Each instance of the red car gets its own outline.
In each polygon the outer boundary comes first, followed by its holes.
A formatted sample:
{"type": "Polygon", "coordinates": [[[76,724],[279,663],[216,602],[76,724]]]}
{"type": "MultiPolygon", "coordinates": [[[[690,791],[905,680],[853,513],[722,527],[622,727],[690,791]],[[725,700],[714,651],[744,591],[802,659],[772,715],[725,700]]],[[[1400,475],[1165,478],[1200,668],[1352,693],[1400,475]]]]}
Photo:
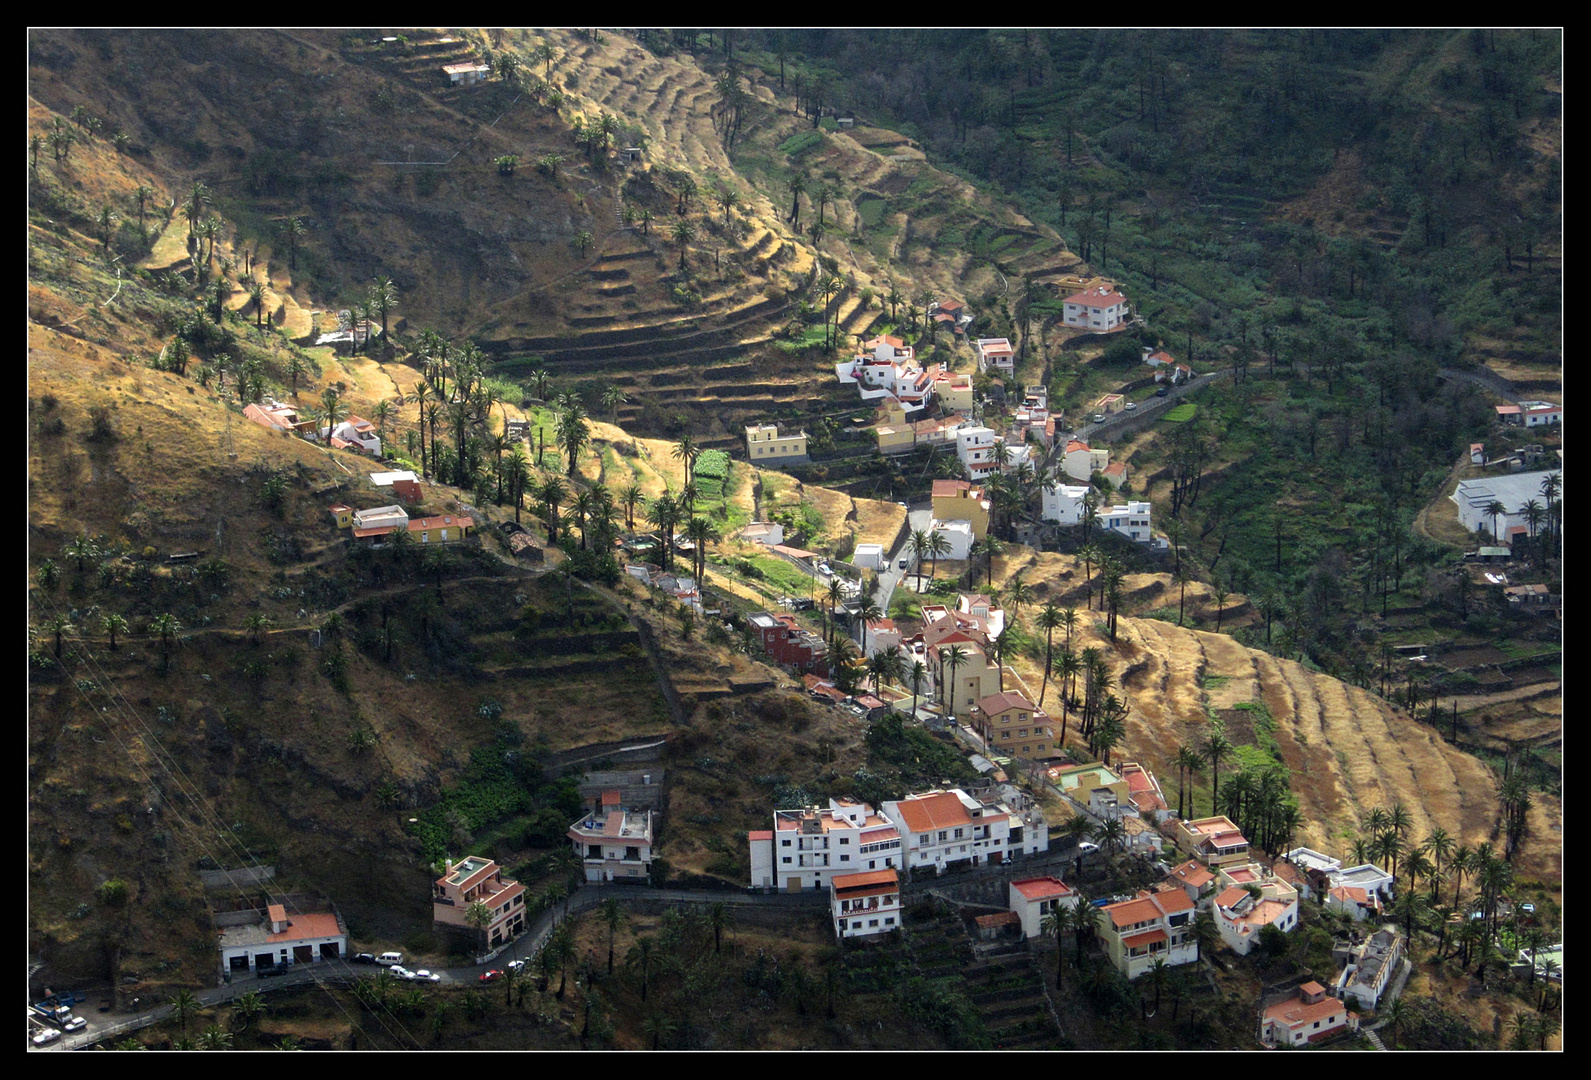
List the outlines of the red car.
{"type": "Polygon", "coordinates": [[[495,981],[503,976],[503,972],[498,969],[493,969],[482,973],[479,977],[479,982],[486,983],[495,981]]]}

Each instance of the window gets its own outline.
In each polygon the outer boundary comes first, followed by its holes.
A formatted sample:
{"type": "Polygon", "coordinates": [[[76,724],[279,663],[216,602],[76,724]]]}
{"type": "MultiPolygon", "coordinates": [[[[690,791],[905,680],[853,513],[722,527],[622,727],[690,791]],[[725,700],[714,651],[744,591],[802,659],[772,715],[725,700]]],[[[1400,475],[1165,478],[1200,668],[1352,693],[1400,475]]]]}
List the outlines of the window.
{"type": "Polygon", "coordinates": [[[791,846],[791,839],[784,839],[782,842],[782,846],[787,847],[791,846]]]}
{"type": "Polygon", "coordinates": [[[789,864],[793,861],[791,856],[785,856],[781,859],[783,864],[789,864]]]}

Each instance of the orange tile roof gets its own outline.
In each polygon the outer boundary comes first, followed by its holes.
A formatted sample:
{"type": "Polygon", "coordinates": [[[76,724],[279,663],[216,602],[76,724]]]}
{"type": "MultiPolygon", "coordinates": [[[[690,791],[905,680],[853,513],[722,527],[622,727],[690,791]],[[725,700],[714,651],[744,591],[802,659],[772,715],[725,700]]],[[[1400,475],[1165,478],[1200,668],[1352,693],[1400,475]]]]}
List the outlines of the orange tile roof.
{"type": "Polygon", "coordinates": [[[335,915],[327,913],[299,914],[293,916],[289,926],[282,933],[267,934],[267,942],[274,944],[307,939],[337,937],[342,934],[335,915]]]}
{"type": "Polygon", "coordinates": [[[1145,932],[1127,937],[1122,940],[1123,947],[1134,948],[1157,942],[1169,941],[1168,936],[1163,929],[1156,928],[1145,932]]]}
{"type": "Polygon", "coordinates": [[[1190,860],[1173,871],[1171,876],[1181,881],[1200,888],[1214,878],[1214,874],[1195,861],[1190,860]]]}
{"type": "Polygon", "coordinates": [[[1343,1009],[1342,1001],[1329,997],[1315,1004],[1306,1004],[1297,999],[1282,1002],[1267,1009],[1264,1014],[1266,1020],[1283,1023],[1292,1029],[1314,1021],[1322,1020],[1343,1009]]]}
{"type": "Polygon", "coordinates": [[[1215,904],[1219,907],[1229,907],[1236,904],[1249,895],[1246,890],[1233,886],[1225,890],[1215,898],[1215,904]]]}
{"type": "Polygon", "coordinates": [[[897,885],[898,879],[895,869],[881,870],[845,875],[836,875],[831,880],[836,891],[855,888],[865,888],[882,885],[897,885]]]}
{"type": "Polygon", "coordinates": [[[1012,882],[1011,885],[1027,900],[1034,901],[1056,897],[1072,896],[1076,891],[1055,877],[1042,877],[1012,882]]]}
{"type": "Polygon", "coordinates": [[[975,923],[981,928],[988,928],[1006,925],[1020,925],[1020,918],[1015,912],[1005,911],[997,913],[975,917],[975,923]]]}
{"type": "Polygon", "coordinates": [[[897,805],[909,831],[919,833],[971,824],[971,819],[958,796],[948,791],[923,797],[901,800],[897,805]]]}
{"type": "Polygon", "coordinates": [[[748,832],[748,840],[753,842],[757,841],[772,840],[775,833],[771,830],[756,830],[748,832]]]}

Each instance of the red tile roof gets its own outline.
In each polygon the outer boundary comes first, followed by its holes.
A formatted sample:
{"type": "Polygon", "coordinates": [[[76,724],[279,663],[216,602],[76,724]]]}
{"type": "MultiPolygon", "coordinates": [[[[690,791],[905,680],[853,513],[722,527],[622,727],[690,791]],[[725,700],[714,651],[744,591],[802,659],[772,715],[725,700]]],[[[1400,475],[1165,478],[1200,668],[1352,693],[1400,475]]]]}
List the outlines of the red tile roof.
{"type": "Polygon", "coordinates": [[[972,485],[966,481],[937,479],[933,481],[931,495],[936,498],[943,497],[957,497],[961,492],[970,490],[972,485]]]}
{"type": "Polygon", "coordinates": [[[1166,932],[1162,929],[1157,928],[1145,932],[1127,937],[1122,940],[1123,947],[1134,948],[1158,942],[1164,942],[1169,940],[1166,932]]]}
{"type": "Polygon", "coordinates": [[[1036,708],[1026,696],[1018,691],[1006,691],[984,697],[978,703],[983,712],[992,716],[1013,709],[1035,712],[1036,708]]]}
{"type": "Polygon", "coordinates": [[[981,928],[992,928],[1007,925],[1020,925],[1020,917],[1014,912],[1007,911],[975,917],[975,924],[981,928]]]}
{"type": "Polygon", "coordinates": [[[272,933],[267,935],[267,942],[273,944],[309,939],[339,937],[342,932],[338,926],[336,916],[328,913],[298,914],[292,916],[289,926],[282,933],[272,933]]]}
{"type": "Polygon", "coordinates": [[[1246,890],[1233,886],[1225,890],[1215,898],[1215,905],[1219,907],[1230,907],[1236,904],[1249,895],[1246,890]]]}
{"type": "Polygon", "coordinates": [[[1042,877],[1011,882],[1011,885],[1027,900],[1034,901],[1056,897],[1066,897],[1074,894],[1076,891],[1055,877],[1042,877]]]}
{"type": "Polygon", "coordinates": [[[1266,1020],[1285,1024],[1291,1028],[1296,1028],[1308,1023],[1324,1019],[1343,1010],[1342,1001],[1329,997],[1315,1004],[1306,1004],[1297,999],[1285,1001],[1266,1009],[1264,1015],[1266,1020]]]}
{"type": "Polygon", "coordinates": [[[836,891],[855,888],[865,888],[883,885],[895,885],[899,882],[895,869],[881,870],[845,875],[836,875],[831,880],[836,891]]]}
{"type": "Polygon", "coordinates": [[[1124,297],[1113,290],[1108,291],[1103,287],[1087,290],[1065,298],[1065,303],[1094,308],[1110,307],[1124,302],[1124,297]]]}
{"type": "Polygon", "coordinates": [[[774,837],[774,832],[771,830],[756,830],[748,833],[748,840],[753,842],[760,841],[771,841],[774,837]]]}
{"type": "Polygon", "coordinates": [[[957,795],[948,791],[923,797],[902,800],[897,804],[907,827],[911,832],[920,833],[953,827],[971,825],[971,819],[957,795]]]}

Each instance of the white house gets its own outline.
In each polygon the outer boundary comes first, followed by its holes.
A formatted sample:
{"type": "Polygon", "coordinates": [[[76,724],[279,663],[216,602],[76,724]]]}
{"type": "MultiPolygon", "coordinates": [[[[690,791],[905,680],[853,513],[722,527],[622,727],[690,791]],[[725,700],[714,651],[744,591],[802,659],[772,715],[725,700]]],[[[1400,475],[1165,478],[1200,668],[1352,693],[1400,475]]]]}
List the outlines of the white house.
{"type": "Polygon", "coordinates": [[[1563,407],[1546,401],[1533,400],[1519,402],[1520,413],[1525,427],[1552,426],[1561,426],[1563,407]]]}
{"type": "Polygon", "coordinates": [[[576,854],[582,860],[586,881],[591,882],[629,881],[642,882],[649,880],[652,857],[653,831],[651,811],[633,812],[620,806],[620,792],[614,791],[602,794],[601,805],[571,825],[567,833],[576,854]]]}
{"type": "Polygon", "coordinates": [[[784,529],[781,524],[774,522],[751,522],[740,531],[740,539],[768,546],[782,545],[784,538],[784,529]]]}
{"type": "Polygon", "coordinates": [[[1067,297],[1064,302],[1063,321],[1067,326],[1094,332],[1109,332],[1125,324],[1128,317],[1127,301],[1115,286],[1099,286],[1067,297]]]}
{"type": "Polygon", "coordinates": [[[1102,530],[1114,532],[1141,543],[1151,543],[1153,539],[1151,528],[1151,504],[1146,501],[1134,501],[1128,503],[1105,507],[1098,511],[1098,524],[1102,530]]]}
{"type": "Polygon", "coordinates": [[[889,932],[899,927],[901,915],[900,887],[897,872],[892,869],[836,875],[829,882],[831,913],[836,934],[839,938],[855,937],[889,932]]]}
{"type": "Polygon", "coordinates": [[[957,454],[970,479],[976,481],[1002,470],[997,462],[996,443],[1004,442],[1006,461],[1004,471],[1009,473],[1017,469],[1031,458],[1031,448],[1021,443],[1013,444],[1005,440],[991,429],[980,425],[970,425],[959,428],[956,433],[957,454]]]}
{"type": "Polygon", "coordinates": [[[1010,881],[1008,903],[1011,910],[1017,914],[1020,920],[1024,936],[1028,938],[1041,938],[1044,934],[1043,925],[1045,918],[1059,907],[1075,908],[1085,901],[1080,892],[1051,875],[1010,881]]]}
{"type": "Polygon", "coordinates": [[[993,372],[998,375],[1011,375],[1014,370],[1014,351],[1008,339],[1003,338],[981,338],[976,340],[975,344],[980,370],[993,372]]]}
{"type": "Polygon", "coordinates": [[[1040,853],[1048,849],[1048,832],[1036,803],[1012,788],[975,798],[960,788],[917,794],[882,804],[882,812],[900,831],[904,856],[908,869],[932,869],[936,872],[963,865],[1000,864],[1021,856],[1040,853]]]}
{"type": "Polygon", "coordinates": [[[347,930],[336,912],[288,914],[283,904],[271,904],[263,911],[226,912],[216,914],[216,925],[222,929],[219,938],[220,962],[223,975],[238,975],[250,970],[339,959],[347,956],[347,930]]]}
{"type": "Polygon", "coordinates": [[[1348,958],[1334,986],[1334,992],[1345,1001],[1352,998],[1359,1008],[1374,1009],[1398,967],[1403,955],[1404,938],[1395,925],[1388,924],[1350,951],[1348,958]]]}
{"type": "Polygon", "coordinates": [[[1041,490],[1041,519],[1065,525],[1074,526],[1081,523],[1083,515],[1083,499],[1092,489],[1087,485],[1067,485],[1055,480],[1041,490]]]}
{"type": "Polygon", "coordinates": [[[949,550],[941,558],[964,561],[970,558],[971,546],[975,539],[972,524],[967,521],[941,521],[935,518],[930,524],[930,531],[938,531],[949,546],[949,550]]]}
{"type": "Polygon", "coordinates": [[[898,828],[867,804],[850,798],[830,799],[826,810],[817,807],[774,811],[774,829],[748,833],[751,856],[752,886],[792,892],[824,887],[836,875],[902,868],[902,841],[898,828]]]}
{"type": "Polygon", "coordinates": [[[487,81],[490,75],[490,68],[487,64],[475,62],[468,62],[456,64],[445,65],[442,70],[449,80],[451,86],[471,86],[487,81]]]}
{"type": "Polygon", "coordinates": [[[1106,448],[1093,449],[1085,442],[1075,439],[1068,442],[1062,454],[1062,472],[1073,479],[1086,483],[1090,481],[1094,472],[1103,472],[1109,465],[1109,453],[1106,448]]]}
{"type": "Polygon", "coordinates": [[[1263,1009],[1261,1021],[1261,1039],[1269,1047],[1283,1046],[1295,1047],[1317,1042],[1344,1029],[1357,1030],[1359,1018],[1338,999],[1328,996],[1325,987],[1311,980],[1299,987],[1296,995],[1263,1009]]]}
{"type": "MultiPolygon", "coordinates": [[[[1298,921],[1298,901],[1296,889],[1277,879],[1255,874],[1257,879],[1247,885],[1231,884],[1215,896],[1213,906],[1216,923],[1223,941],[1240,955],[1246,955],[1252,950],[1265,926],[1273,925],[1285,933],[1296,928],[1298,921]]],[[[1230,881],[1230,868],[1219,875],[1230,881]]]]}
{"type": "Polygon", "coordinates": [[[851,560],[853,565],[867,569],[878,570],[882,568],[884,559],[884,551],[882,545],[874,543],[856,544],[851,560]]]}
{"type": "Polygon", "coordinates": [[[1541,492],[1541,483],[1548,475],[1561,474],[1560,469],[1484,477],[1471,480],[1461,480],[1451,498],[1457,506],[1459,518],[1464,527],[1472,532],[1483,530],[1489,535],[1495,533],[1506,537],[1510,527],[1528,525],[1522,509],[1532,499],[1545,509],[1546,501],[1541,492]],[[1502,503],[1505,512],[1495,519],[1488,509],[1494,503],[1502,503]]]}
{"type": "Polygon", "coordinates": [[[329,443],[335,448],[347,448],[356,449],[379,457],[382,450],[382,443],[375,433],[374,426],[360,417],[351,415],[330,429],[329,443]]]}

